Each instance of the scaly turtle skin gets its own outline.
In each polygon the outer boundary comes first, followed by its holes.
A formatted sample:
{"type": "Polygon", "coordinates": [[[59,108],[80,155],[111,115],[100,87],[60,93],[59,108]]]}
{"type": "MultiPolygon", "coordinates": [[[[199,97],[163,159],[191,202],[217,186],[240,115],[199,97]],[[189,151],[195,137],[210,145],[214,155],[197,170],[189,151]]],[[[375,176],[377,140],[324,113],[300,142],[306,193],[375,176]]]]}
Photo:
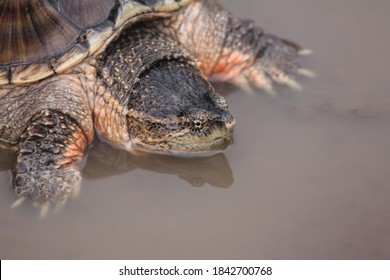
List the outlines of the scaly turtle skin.
{"type": "Polygon", "coordinates": [[[0,0],[0,130],[0,144],[17,151],[17,159],[13,170],[14,188],[19,197],[29,197],[40,203],[63,200],[81,183],[80,172],[73,164],[84,156],[86,147],[93,141],[95,131],[109,142],[128,151],[138,150],[157,153],[186,154],[221,150],[230,143],[235,121],[229,112],[225,99],[214,90],[207,79],[232,82],[239,85],[250,83],[270,91],[272,82],[295,85],[291,78],[294,73],[300,70],[296,59],[301,47],[290,42],[265,33],[251,22],[237,19],[213,0],[36,0],[0,0]]]}

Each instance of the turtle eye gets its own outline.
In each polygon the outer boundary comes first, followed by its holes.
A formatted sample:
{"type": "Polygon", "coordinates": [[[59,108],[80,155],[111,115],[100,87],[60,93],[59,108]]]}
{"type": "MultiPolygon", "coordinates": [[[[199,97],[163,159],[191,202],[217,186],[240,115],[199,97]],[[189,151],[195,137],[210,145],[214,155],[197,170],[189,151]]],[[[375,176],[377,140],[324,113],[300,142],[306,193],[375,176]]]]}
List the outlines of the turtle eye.
{"type": "Polygon", "coordinates": [[[197,119],[193,121],[193,123],[195,127],[195,128],[200,129],[203,127],[203,121],[202,121],[198,119],[197,119]]]}

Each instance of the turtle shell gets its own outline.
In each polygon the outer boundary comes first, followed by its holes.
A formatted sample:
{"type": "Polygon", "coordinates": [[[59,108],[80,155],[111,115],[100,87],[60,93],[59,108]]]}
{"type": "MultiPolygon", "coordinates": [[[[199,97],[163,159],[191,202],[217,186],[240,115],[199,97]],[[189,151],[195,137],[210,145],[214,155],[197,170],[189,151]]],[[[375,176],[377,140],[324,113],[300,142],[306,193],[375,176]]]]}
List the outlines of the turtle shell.
{"type": "Polygon", "coordinates": [[[86,58],[104,50],[106,45],[116,37],[124,27],[143,18],[170,13],[191,2],[191,0],[33,0],[0,0],[0,85],[11,84],[25,84],[35,82],[54,74],[62,72],[78,64],[86,58]]]}

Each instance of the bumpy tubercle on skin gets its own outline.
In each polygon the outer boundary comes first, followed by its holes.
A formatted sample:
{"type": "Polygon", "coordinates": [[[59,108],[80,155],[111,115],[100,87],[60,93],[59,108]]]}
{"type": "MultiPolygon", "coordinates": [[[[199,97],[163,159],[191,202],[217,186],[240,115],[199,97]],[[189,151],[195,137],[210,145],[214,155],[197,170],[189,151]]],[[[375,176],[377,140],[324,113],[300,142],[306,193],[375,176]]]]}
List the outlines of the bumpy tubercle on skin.
{"type": "Polygon", "coordinates": [[[109,89],[106,89],[103,85],[99,85],[98,87],[93,109],[95,126],[104,138],[109,139],[109,141],[118,146],[122,147],[126,145],[130,140],[127,124],[126,117],[128,109],[124,106],[123,106],[109,93],[109,89]]]}
{"type": "Polygon", "coordinates": [[[16,145],[19,141],[19,137],[28,126],[32,118],[43,110],[50,110],[64,113],[75,119],[85,135],[88,143],[92,141],[94,136],[94,131],[91,116],[89,100],[84,89],[82,81],[85,80],[85,76],[81,76],[76,72],[63,75],[56,75],[37,83],[26,86],[7,85],[0,88],[0,138],[12,145],[16,145]]]}
{"type": "Polygon", "coordinates": [[[63,153],[63,157],[56,162],[57,166],[67,166],[79,160],[84,157],[84,152],[88,143],[88,139],[86,138],[85,134],[79,131],[77,131],[69,137],[67,141],[68,141],[67,146],[66,144],[65,149],[63,153]],[[69,141],[70,141],[72,142],[70,144],[69,141]]]}
{"type": "MultiPolygon", "coordinates": [[[[110,92],[110,88],[101,80],[97,78],[97,69],[98,67],[96,58],[91,58],[86,61],[72,70],[73,74],[75,71],[80,76],[80,80],[84,89],[87,94],[89,103],[92,113],[93,123],[99,134],[116,146],[123,147],[126,143],[130,141],[126,119],[127,111],[127,107],[120,104],[110,92]]],[[[104,73],[104,69],[100,70],[104,73]]]]}

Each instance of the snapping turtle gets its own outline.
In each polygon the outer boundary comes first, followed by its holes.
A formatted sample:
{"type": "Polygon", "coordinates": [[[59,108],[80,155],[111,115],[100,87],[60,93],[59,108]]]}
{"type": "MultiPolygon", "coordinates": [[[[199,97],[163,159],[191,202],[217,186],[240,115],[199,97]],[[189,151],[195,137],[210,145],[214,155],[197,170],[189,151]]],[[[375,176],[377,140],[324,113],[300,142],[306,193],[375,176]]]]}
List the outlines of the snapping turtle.
{"type": "Polygon", "coordinates": [[[208,80],[227,81],[240,85],[250,83],[258,87],[270,90],[273,82],[296,85],[291,76],[299,70],[297,54],[303,50],[294,43],[265,33],[251,21],[238,19],[213,0],[12,0],[0,0],[0,111],[0,145],[16,150],[17,158],[13,171],[13,183],[16,194],[42,203],[66,198],[72,190],[80,184],[80,173],[74,164],[85,155],[85,150],[92,141],[96,132],[109,142],[128,151],[138,150],[161,153],[193,153],[220,150],[230,143],[235,122],[223,97],[215,92],[208,80]]]}

